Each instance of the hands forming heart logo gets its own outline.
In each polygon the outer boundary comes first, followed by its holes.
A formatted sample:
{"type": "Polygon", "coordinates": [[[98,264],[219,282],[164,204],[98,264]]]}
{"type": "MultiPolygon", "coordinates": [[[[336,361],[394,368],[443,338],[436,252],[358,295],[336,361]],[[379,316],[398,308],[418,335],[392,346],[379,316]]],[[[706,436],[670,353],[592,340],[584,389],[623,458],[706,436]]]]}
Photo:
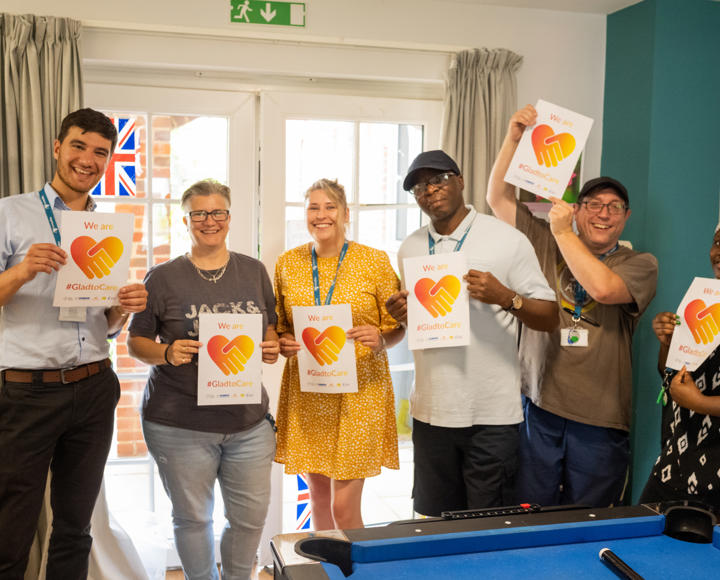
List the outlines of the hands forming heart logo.
{"type": "Polygon", "coordinates": [[[220,335],[216,335],[209,339],[207,346],[207,351],[211,358],[225,375],[236,374],[244,369],[254,350],[254,344],[251,338],[246,335],[240,335],[230,340],[224,336],[220,335]]]}
{"type": "Polygon", "coordinates": [[[716,303],[706,307],[705,302],[699,298],[690,302],[686,307],[684,313],[684,317],[691,331],[693,338],[697,344],[710,344],[720,332],[720,303],[716,303]]]}
{"type": "Polygon", "coordinates": [[[420,302],[433,317],[444,316],[451,312],[453,304],[459,295],[461,288],[461,284],[458,278],[452,275],[446,275],[436,283],[431,278],[422,278],[416,284],[414,290],[416,296],[420,302]]]}
{"type": "Polygon", "coordinates": [[[576,144],[574,136],[569,133],[561,133],[555,134],[550,126],[541,123],[533,130],[531,139],[533,148],[539,165],[551,166],[556,167],[558,163],[566,158],[574,151],[576,144]]]}
{"type": "Polygon", "coordinates": [[[88,279],[97,278],[101,278],[110,274],[111,269],[118,261],[122,255],[123,251],[123,245],[120,239],[114,236],[108,237],[96,243],[94,239],[88,236],[80,236],[73,241],[70,247],[72,258],[88,279]]]}
{"type": "Polygon", "coordinates": [[[339,354],[346,342],[346,335],[342,328],[335,326],[328,326],[322,333],[315,328],[311,327],[307,327],[303,330],[302,339],[308,350],[320,365],[331,364],[339,359],[339,354]]]}

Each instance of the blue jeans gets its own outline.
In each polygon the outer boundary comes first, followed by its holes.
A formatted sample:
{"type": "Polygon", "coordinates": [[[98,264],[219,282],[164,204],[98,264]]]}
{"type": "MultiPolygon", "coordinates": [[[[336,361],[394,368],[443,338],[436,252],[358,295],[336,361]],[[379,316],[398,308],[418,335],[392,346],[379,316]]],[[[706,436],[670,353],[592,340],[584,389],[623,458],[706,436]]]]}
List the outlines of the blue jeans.
{"type": "Polygon", "coordinates": [[[270,493],[270,470],[275,451],[274,431],[269,419],[263,419],[258,425],[239,433],[223,434],[194,431],[143,421],[143,429],[148,449],[157,463],[161,479],[172,504],[173,521],[176,546],[186,577],[191,580],[217,580],[218,576],[214,553],[213,513],[215,479],[219,481],[225,507],[226,524],[222,536],[220,548],[223,580],[246,580],[250,577],[268,508],[270,493]]]}

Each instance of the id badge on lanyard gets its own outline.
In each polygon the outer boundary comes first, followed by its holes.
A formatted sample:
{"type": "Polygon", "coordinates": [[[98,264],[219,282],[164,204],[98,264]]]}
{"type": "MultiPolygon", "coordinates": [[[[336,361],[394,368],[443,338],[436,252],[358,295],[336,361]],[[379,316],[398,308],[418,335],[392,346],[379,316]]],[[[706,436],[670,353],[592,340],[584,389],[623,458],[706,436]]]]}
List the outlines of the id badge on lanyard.
{"type": "MultiPolygon", "coordinates": [[[[560,343],[562,347],[589,347],[589,330],[579,326],[581,319],[596,327],[600,324],[582,313],[582,311],[587,295],[586,291],[576,279],[574,285],[574,310],[567,308],[563,309],[572,315],[572,324],[570,327],[561,329],[560,343]]],[[[620,248],[618,243],[612,249],[597,258],[602,261],[620,248]]]]}
{"type": "MultiPolygon", "coordinates": [[[[38,193],[56,245],[59,247],[61,246],[61,239],[59,227],[55,219],[53,211],[48,199],[43,188],[38,193]]],[[[86,322],[87,316],[87,309],[83,307],[59,307],[58,320],[62,322],[86,322]]]]}

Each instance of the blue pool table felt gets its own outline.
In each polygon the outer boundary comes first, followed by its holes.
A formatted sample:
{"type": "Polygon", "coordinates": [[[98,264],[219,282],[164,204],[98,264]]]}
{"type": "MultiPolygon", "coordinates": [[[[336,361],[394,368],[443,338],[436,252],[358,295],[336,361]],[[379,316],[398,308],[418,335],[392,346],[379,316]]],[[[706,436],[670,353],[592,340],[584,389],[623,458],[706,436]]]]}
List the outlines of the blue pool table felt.
{"type": "MultiPolygon", "coordinates": [[[[715,528],[712,544],[694,544],[663,536],[664,516],[659,516],[508,529],[488,530],[431,536],[363,541],[352,543],[353,574],[349,577],[357,580],[387,578],[395,580],[425,578],[462,578],[477,574],[486,579],[526,578],[533,580],[566,578],[611,579],[617,576],[599,560],[598,553],[603,548],[609,548],[646,579],[659,578],[710,578],[709,570],[720,570],[720,535],[715,528]]],[[[341,580],[345,577],[336,565],[322,563],[324,569],[330,580],[341,580]]]]}

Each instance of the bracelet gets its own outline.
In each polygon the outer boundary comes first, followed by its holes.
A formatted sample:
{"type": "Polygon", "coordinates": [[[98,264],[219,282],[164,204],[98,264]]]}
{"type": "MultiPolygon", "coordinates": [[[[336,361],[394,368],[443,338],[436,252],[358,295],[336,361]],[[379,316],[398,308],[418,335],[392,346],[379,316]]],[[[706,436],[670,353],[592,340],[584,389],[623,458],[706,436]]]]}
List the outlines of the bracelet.
{"type": "Polygon", "coordinates": [[[168,365],[175,367],[173,366],[176,366],[172,364],[168,357],[168,355],[169,349],[172,343],[169,343],[167,347],[164,352],[164,359],[168,365]]]}
{"type": "Polygon", "coordinates": [[[126,312],[122,307],[123,306],[116,305],[112,307],[115,308],[117,312],[120,312],[120,316],[122,317],[126,317],[129,316],[130,312],[126,312]]]}
{"type": "Polygon", "coordinates": [[[386,346],[387,342],[382,332],[379,333],[381,344],[381,349],[386,349],[386,346]]]}

